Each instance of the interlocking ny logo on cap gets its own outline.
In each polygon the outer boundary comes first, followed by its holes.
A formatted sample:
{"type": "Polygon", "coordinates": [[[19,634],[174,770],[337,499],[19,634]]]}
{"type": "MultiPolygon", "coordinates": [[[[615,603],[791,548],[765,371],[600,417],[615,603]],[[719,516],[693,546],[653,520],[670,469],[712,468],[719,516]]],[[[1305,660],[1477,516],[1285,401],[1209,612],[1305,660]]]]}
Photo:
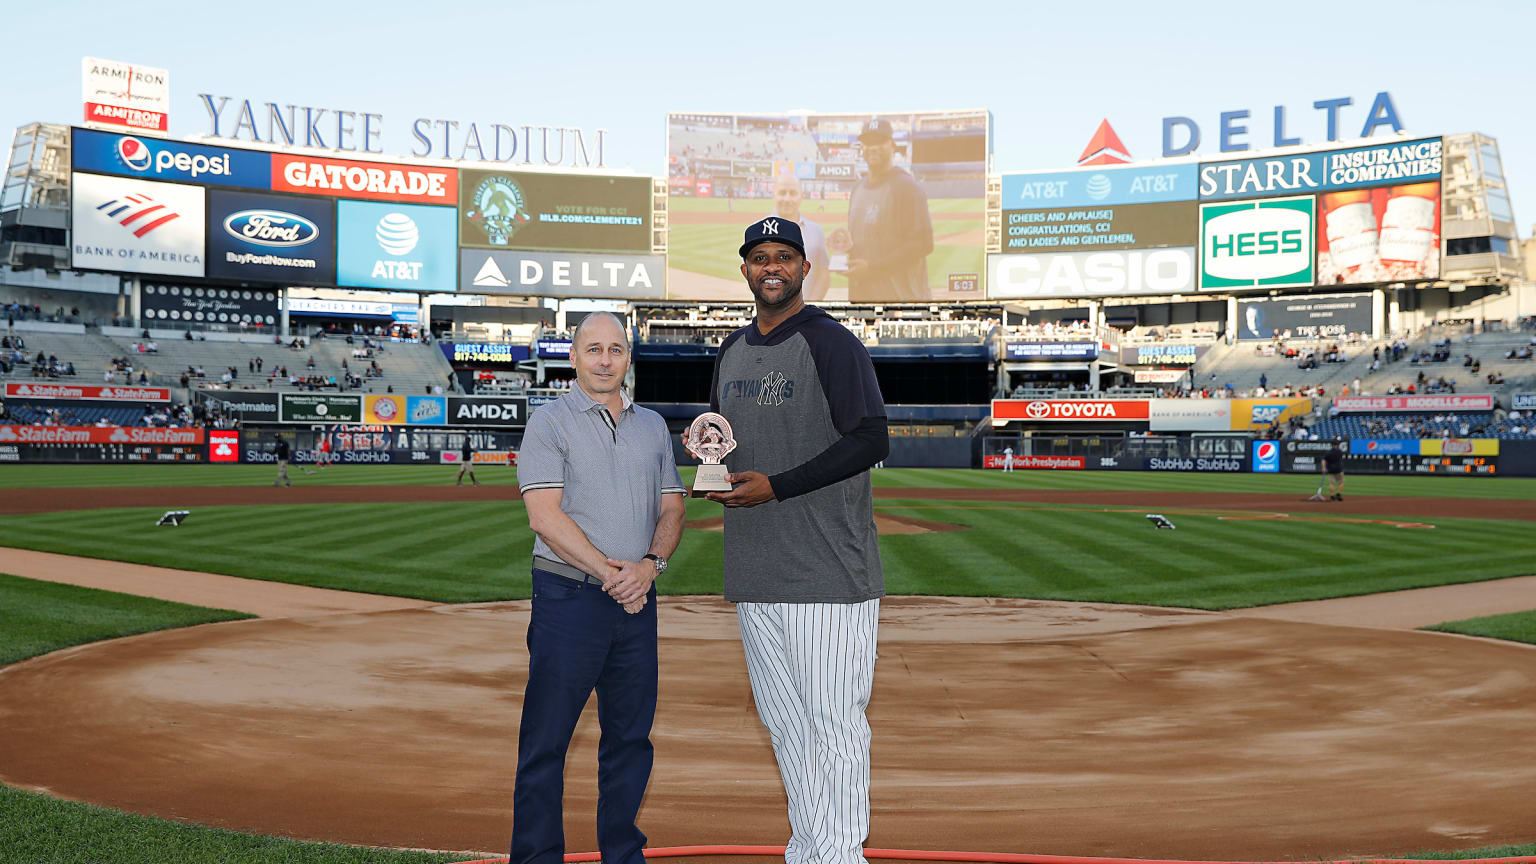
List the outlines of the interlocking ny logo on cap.
{"type": "Polygon", "coordinates": [[[777,235],[779,232],[779,225],[777,220],[771,219],[767,219],[762,223],[764,235],[770,234],[777,235]]]}

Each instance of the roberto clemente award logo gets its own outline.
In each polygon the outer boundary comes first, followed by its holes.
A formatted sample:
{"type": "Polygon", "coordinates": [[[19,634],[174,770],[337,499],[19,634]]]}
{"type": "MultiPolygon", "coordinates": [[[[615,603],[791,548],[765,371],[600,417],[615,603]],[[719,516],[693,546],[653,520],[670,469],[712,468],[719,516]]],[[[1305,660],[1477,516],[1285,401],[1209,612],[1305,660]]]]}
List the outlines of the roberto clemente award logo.
{"type": "Polygon", "coordinates": [[[486,242],[492,245],[505,246],[521,227],[532,220],[526,209],[525,198],[519,186],[509,178],[501,175],[492,175],[483,180],[474,191],[466,217],[469,222],[485,232],[486,242]]]}

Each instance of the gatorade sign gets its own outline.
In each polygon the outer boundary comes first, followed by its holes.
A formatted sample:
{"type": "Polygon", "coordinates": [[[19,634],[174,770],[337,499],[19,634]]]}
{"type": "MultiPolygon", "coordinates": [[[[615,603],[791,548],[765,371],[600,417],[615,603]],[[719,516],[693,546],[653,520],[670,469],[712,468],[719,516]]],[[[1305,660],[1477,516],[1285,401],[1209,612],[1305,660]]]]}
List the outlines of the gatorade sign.
{"type": "Polygon", "coordinates": [[[1315,199],[1310,196],[1237,202],[1202,204],[1200,209],[1201,241],[1199,287],[1201,291],[1243,288],[1308,287],[1315,282],[1315,199]]]}

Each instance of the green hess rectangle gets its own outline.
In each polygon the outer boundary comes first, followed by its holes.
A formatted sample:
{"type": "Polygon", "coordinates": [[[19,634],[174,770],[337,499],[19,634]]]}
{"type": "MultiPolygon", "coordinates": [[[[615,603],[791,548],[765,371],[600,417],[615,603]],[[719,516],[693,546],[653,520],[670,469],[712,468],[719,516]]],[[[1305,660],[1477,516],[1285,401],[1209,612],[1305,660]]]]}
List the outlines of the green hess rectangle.
{"type": "Polygon", "coordinates": [[[1308,196],[1203,204],[1200,208],[1201,244],[1199,290],[1312,286],[1315,282],[1316,240],[1316,198],[1308,196]]]}

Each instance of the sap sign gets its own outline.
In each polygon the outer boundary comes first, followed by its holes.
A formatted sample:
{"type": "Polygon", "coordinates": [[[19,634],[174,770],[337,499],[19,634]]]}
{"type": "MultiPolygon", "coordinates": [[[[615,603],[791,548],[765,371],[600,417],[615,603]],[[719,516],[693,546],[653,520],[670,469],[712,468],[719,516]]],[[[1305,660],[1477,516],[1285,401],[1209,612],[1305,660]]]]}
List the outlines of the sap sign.
{"type": "Polygon", "coordinates": [[[190,181],[208,185],[266,189],[270,187],[271,153],[206,146],[156,138],[108,133],[76,128],[72,132],[72,165],[75,170],[159,180],[190,181]]]}
{"type": "Polygon", "coordinates": [[[453,208],[403,204],[343,200],[338,202],[338,226],[337,281],[341,286],[453,293],[457,280],[457,211],[453,208]]]}
{"type": "MultiPolygon", "coordinates": [[[[1165,158],[1193,153],[1201,144],[1201,129],[1193,119],[1181,116],[1168,116],[1162,120],[1162,154],[1165,158]],[[1182,141],[1176,144],[1174,140],[1181,137],[1182,141]]],[[[1249,143],[1239,139],[1249,133],[1247,122],[1251,114],[1246,108],[1219,113],[1219,148],[1221,152],[1249,150],[1249,143]]],[[[1372,102],[1358,137],[1367,138],[1379,127],[1387,126],[1394,132],[1401,132],[1403,127],[1389,93],[1379,91],[1372,102]]],[[[1340,110],[1354,102],[1350,97],[1316,100],[1311,107],[1326,114],[1327,141],[1340,141],[1340,110]]],[[[1302,143],[1301,138],[1286,136],[1286,114],[1284,106],[1273,106],[1273,147],[1295,146],[1302,143]]]]}
{"type": "Polygon", "coordinates": [[[1116,296],[1174,294],[1193,290],[1195,283],[1195,256],[1193,247],[1171,247],[1156,249],[1009,255],[989,255],[988,295],[994,299],[1026,299],[1056,297],[1116,296]]]}

